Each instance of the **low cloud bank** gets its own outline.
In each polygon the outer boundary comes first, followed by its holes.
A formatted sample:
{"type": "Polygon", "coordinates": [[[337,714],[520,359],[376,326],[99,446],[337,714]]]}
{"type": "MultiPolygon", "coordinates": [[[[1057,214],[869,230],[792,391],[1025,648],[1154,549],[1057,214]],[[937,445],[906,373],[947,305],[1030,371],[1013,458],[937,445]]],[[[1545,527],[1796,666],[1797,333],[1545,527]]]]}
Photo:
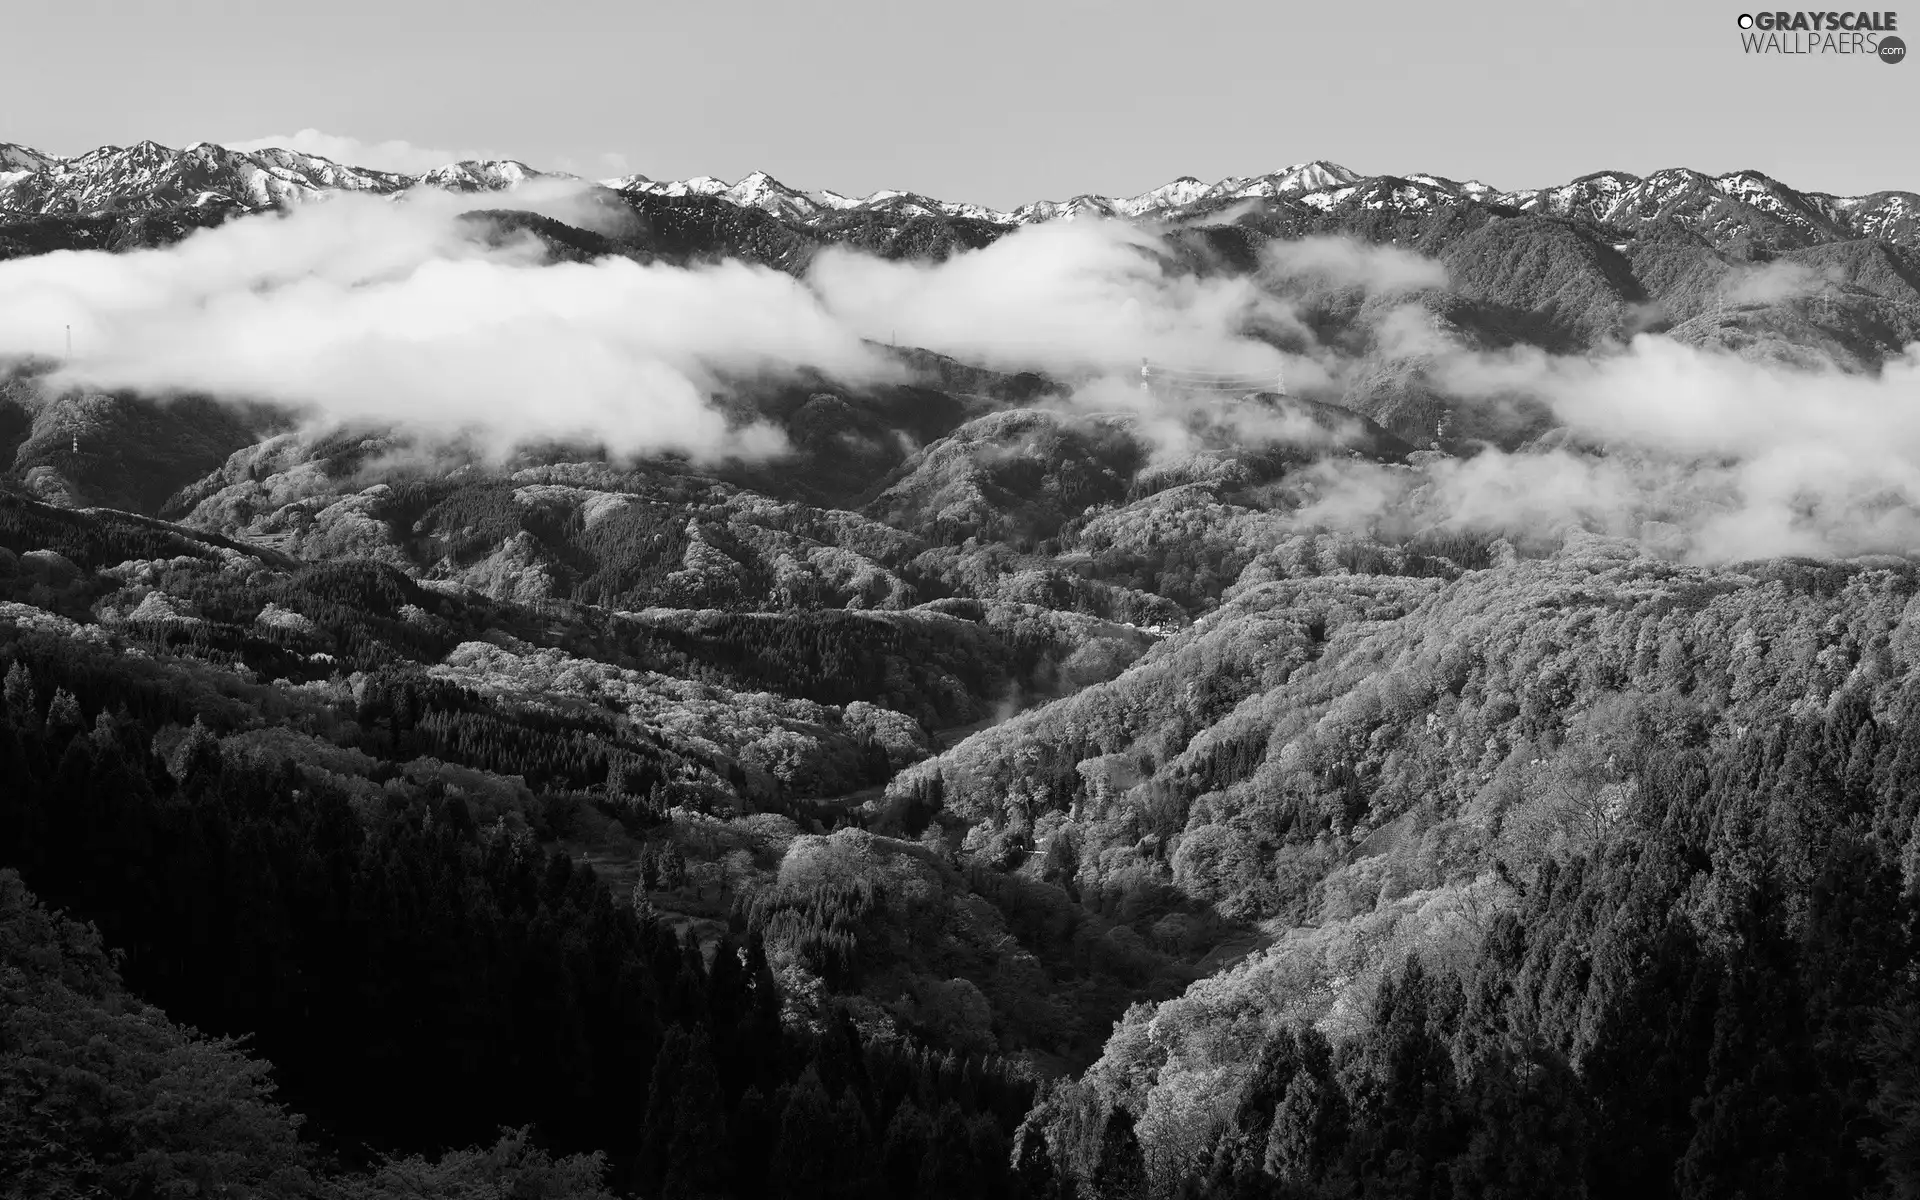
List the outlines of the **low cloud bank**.
{"type": "MultiPolygon", "coordinates": [[[[1427,308],[1394,297],[1446,285],[1440,264],[1399,249],[1321,237],[1270,246],[1252,277],[1193,272],[1156,233],[1120,222],[1059,222],[1028,228],[939,264],[889,262],[839,247],[821,252],[804,280],[742,262],[687,268],[622,261],[550,265],[533,237],[480,240],[457,217],[475,207],[522,208],[617,234],[632,214],[594,188],[546,183],[487,198],[418,192],[399,202],[343,194],[284,215],[243,218],[165,249],[124,254],[58,253],[0,263],[0,355],[47,355],[71,323],[76,353],[52,377],[52,385],[198,393],[294,406],[320,421],[387,425],[504,452],[528,441],[591,440],[618,454],[684,453],[698,459],[777,456],[785,447],[778,429],[726,418],[711,399],[735,381],[825,376],[855,387],[903,379],[902,369],[872,344],[898,341],[1003,370],[1040,370],[1076,384],[1071,408],[1132,411],[1163,452],[1190,450],[1195,404],[1139,390],[1139,359],[1222,372],[1285,373],[1294,391],[1328,399],[1381,359],[1418,359],[1421,382],[1455,408],[1528,402],[1551,412],[1561,429],[1532,447],[1388,468],[1337,458],[1301,477],[1304,520],[1385,533],[1440,525],[1547,537],[1574,527],[1658,542],[1664,551],[1714,561],[1782,554],[1920,553],[1920,346],[1873,374],[1781,368],[1647,334],[1588,356],[1477,349],[1427,308]],[[1361,289],[1371,333],[1365,354],[1319,343],[1294,306],[1328,287],[1361,289]]],[[[1245,441],[1340,442],[1321,421],[1252,410],[1224,424],[1245,441]]],[[[1775,302],[1820,286],[1816,271],[1755,271],[1728,283],[1727,303],[1775,302]]]]}
{"type": "MultiPolygon", "coordinates": [[[[497,454],[529,441],[584,438],[628,455],[672,451],[703,459],[776,454],[783,438],[769,425],[732,426],[707,399],[725,380],[817,370],[851,381],[883,380],[893,371],[790,276],[737,262],[693,269],[610,260],[545,266],[542,247],[529,236],[483,246],[456,218],[475,198],[419,193],[400,203],[342,194],[287,214],[246,218],[194,235],[174,247],[118,255],[90,252],[58,253],[0,263],[0,354],[44,354],[65,325],[72,325],[75,355],[52,376],[50,386],[200,393],[290,405],[320,421],[387,424],[429,435],[466,438],[497,454]]],[[[592,197],[532,190],[493,201],[581,221],[592,197]]]]}
{"type": "Polygon", "coordinates": [[[1180,270],[1152,232],[1121,222],[1061,221],[1026,227],[979,249],[936,264],[887,261],[839,247],[821,253],[808,276],[835,317],[872,339],[912,344],[1005,370],[1040,370],[1060,376],[1137,376],[1140,359],[1218,371],[1276,374],[1285,358],[1262,334],[1299,331],[1292,307],[1251,278],[1210,276],[1180,270]]]}
{"type": "Polygon", "coordinates": [[[1644,334],[1613,353],[1555,357],[1532,349],[1490,355],[1439,340],[1427,346],[1430,380],[1456,404],[1501,403],[1515,396],[1532,397],[1548,406],[1562,428],[1533,447],[1423,463],[1415,472],[1330,464],[1309,517],[1354,529],[1429,524],[1549,537],[1573,528],[1658,542],[1663,550],[1708,563],[1791,554],[1830,556],[1920,552],[1920,345],[1873,375],[1779,367],[1644,334]]]}
{"type": "Polygon", "coordinates": [[[1300,240],[1269,243],[1262,256],[1265,274],[1272,280],[1331,284],[1338,287],[1357,287],[1371,294],[1385,294],[1446,287],[1449,278],[1443,265],[1436,260],[1395,246],[1376,246],[1337,236],[1311,236],[1300,240]]]}

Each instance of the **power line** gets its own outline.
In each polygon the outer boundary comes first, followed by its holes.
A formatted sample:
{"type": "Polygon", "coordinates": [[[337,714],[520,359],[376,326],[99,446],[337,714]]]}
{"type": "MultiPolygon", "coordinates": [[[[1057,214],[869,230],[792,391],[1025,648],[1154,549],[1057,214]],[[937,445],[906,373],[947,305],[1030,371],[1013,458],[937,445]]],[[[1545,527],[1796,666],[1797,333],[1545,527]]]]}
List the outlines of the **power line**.
{"type": "Polygon", "coordinates": [[[1141,367],[1142,391],[1151,392],[1156,386],[1169,387],[1181,390],[1232,393],[1249,393],[1273,391],[1283,396],[1287,394],[1283,368],[1271,374],[1217,371],[1157,364],[1143,357],[1141,367]]]}
{"type": "Polygon", "coordinates": [[[1207,371],[1163,366],[1150,366],[1150,370],[1153,375],[1199,380],[1221,380],[1226,381],[1273,378],[1271,374],[1267,373],[1207,371]]]}

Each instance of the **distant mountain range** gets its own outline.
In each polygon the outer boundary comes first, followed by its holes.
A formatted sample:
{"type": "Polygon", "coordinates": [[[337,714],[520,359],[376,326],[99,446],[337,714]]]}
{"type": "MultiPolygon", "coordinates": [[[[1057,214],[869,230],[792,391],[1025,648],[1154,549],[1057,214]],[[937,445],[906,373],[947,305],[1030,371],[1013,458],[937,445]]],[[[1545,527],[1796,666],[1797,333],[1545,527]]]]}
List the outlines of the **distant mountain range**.
{"type": "MultiPolygon", "coordinates": [[[[1003,212],[888,190],[862,198],[792,189],[759,172],[731,184],[711,178],[661,182],[637,176],[595,182],[551,175],[514,160],[457,162],[416,176],[366,170],[283,149],[242,152],[203,142],[180,151],[148,142],[63,158],[0,143],[0,260],[61,250],[126,250],[162,245],[243,214],[286,208],[338,191],[390,196],[429,186],[472,195],[471,226],[482,236],[529,233],[545,244],[553,261],[587,262],[609,257],[676,264],[736,258],[800,276],[824,248],[841,245],[894,260],[942,261],[1038,222],[1114,218],[1150,223],[1179,269],[1218,274],[1260,274],[1269,243],[1329,234],[1412,250],[1444,267],[1446,285],[1370,298],[1336,277],[1273,279],[1320,341],[1359,364],[1303,398],[1335,404],[1412,445],[1485,440],[1511,448],[1543,433],[1540,414],[1457,404],[1425,352],[1380,339],[1376,322],[1386,308],[1416,304],[1441,338],[1488,352],[1524,345],[1559,354],[1592,351],[1646,332],[1755,361],[1874,374],[1920,338],[1920,195],[1889,191],[1856,198],[1800,191],[1751,170],[1716,177],[1676,167],[1644,177],[1601,171],[1558,187],[1516,192],[1430,175],[1366,177],[1327,161],[1208,184],[1187,177],[1126,199],[1084,195],[1003,212]],[[572,180],[617,219],[586,230],[522,210],[511,189],[538,179],[572,180]]],[[[110,477],[69,480],[85,492],[145,508],[213,465],[199,453],[151,473],[117,468],[110,477]]],[[[0,404],[0,458],[11,450],[16,475],[52,464],[70,440],[57,421],[14,445],[0,404]]],[[[824,455],[814,469],[841,460],[864,484],[895,464],[824,455]]],[[[1308,351],[1304,335],[1275,336],[1282,352],[1308,351]]],[[[933,386],[970,395],[979,388],[940,379],[933,386]]],[[[1015,388],[1026,396],[1052,385],[1032,379],[1015,388]]],[[[887,420],[857,432],[892,437],[887,420]]],[[[788,432],[807,444],[810,417],[788,432]]],[[[946,430],[914,430],[915,445],[946,430]]]]}
{"type": "MultiPolygon", "coordinates": [[[[1574,219],[1628,238],[1655,222],[1676,223],[1723,251],[1757,247],[1777,252],[1867,237],[1908,249],[1920,248],[1920,195],[1892,190],[1852,197],[1800,191],[1754,170],[1714,176],[1678,167],[1641,177],[1618,171],[1600,171],[1552,188],[1513,191],[1429,174],[1364,176],[1337,164],[1317,160],[1261,175],[1229,177],[1211,184],[1186,176],[1134,196],[1118,198],[1087,194],[1030,203],[1008,212],[887,189],[859,199],[830,191],[801,192],[759,171],[732,183],[709,177],[660,182],[638,174],[596,182],[632,201],[704,198],[767,214],[791,226],[828,233],[859,227],[961,222],[976,228],[962,242],[989,240],[999,231],[1035,222],[1090,217],[1161,221],[1177,225],[1285,223],[1302,231],[1329,228],[1369,235],[1385,221],[1423,227],[1393,231],[1393,240],[1421,241],[1437,226],[1478,226],[1475,216],[1539,215],[1574,219]]],[[[243,152],[204,142],[176,150],[150,141],[63,158],[0,142],[0,217],[128,216],[193,209],[212,214],[285,206],[338,190],[388,195],[423,186],[474,193],[500,191],[547,174],[514,160],[465,161],[411,176],[362,168],[280,148],[243,152]]]]}

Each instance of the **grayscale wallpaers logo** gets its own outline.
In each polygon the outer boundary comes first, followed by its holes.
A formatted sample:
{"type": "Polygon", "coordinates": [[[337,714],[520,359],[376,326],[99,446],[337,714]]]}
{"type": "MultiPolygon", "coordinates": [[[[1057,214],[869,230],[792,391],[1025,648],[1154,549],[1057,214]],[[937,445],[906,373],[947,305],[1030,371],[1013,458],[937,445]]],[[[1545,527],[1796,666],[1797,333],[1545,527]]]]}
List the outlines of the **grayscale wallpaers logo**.
{"type": "Polygon", "coordinates": [[[1743,51],[1748,54],[1809,55],[1838,54],[1872,57],[1889,64],[1903,62],[1907,51],[1904,41],[1893,33],[1897,28],[1897,12],[1794,12],[1774,11],[1739,15],[1737,20],[1743,51]]]}

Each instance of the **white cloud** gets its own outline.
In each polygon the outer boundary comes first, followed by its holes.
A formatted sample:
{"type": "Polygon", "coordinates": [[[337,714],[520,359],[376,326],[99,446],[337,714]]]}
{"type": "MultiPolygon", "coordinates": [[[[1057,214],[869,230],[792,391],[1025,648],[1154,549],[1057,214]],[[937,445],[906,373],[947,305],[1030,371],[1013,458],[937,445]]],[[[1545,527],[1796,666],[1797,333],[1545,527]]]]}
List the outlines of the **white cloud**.
{"type": "Polygon", "coordinates": [[[1339,236],[1311,236],[1300,240],[1270,242],[1262,254],[1262,263],[1270,280],[1300,280],[1340,286],[1357,286],[1368,292],[1383,294],[1447,286],[1447,271],[1437,260],[1394,246],[1370,245],[1339,236]]]}
{"type": "Polygon", "coordinates": [[[1142,358],[1191,369],[1272,374],[1284,358],[1271,344],[1249,335],[1258,329],[1297,329],[1291,309],[1248,278],[1199,275],[1175,270],[1154,235],[1124,222],[1084,220],[1033,225],[939,264],[886,261],[836,247],[821,253],[807,277],[837,317],[868,338],[919,346],[1007,370],[1036,369],[1064,375],[1109,373],[1135,376],[1142,358]]]}
{"type": "Polygon", "coordinates": [[[1684,550],[1699,561],[1721,562],[1788,554],[1849,556],[1883,552],[1920,555],[1920,344],[1873,375],[1786,368],[1643,334],[1619,350],[1590,356],[1552,356],[1531,348],[1496,354],[1469,351],[1434,334],[1421,347],[1435,357],[1429,377],[1442,394],[1466,405],[1526,394],[1547,404],[1566,431],[1565,445],[1507,453],[1489,448],[1468,459],[1439,460],[1407,473],[1340,463],[1327,468],[1325,511],[1306,515],[1349,527],[1376,527],[1384,522],[1440,523],[1547,538],[1575,527],[1632,538],[1650,521],[1679,529],[1684,550]]]}
{"type": "MultiPolygon", "coordinates": [[[[402,203],[344,194],[282,215],[244,217],[165,249],[128,253],[62,252],[0,263],[0,354],[43,351],[41,330],[72,324],[77,357],[50,380],[61,385],[196,393],[293,405],[319,420],[395,426],[436,436],[469,436],[498,454],[527,441],[557,438],[595,440],[617,453],[682,452],[701,459],[773,454],[782,439],[770,426],[731,424],[708,400],[726,381],[812,369],[854,382],[887,379],[890,369],[794,278],[737,262],[691,270],[615,259],[548,266],[531,238],[482,247],[455,220],[473,198],[426,192],[402,203]]],[[[533,189],[501,206],[554,208],[533,189]]]]}
{"type": "Polygon", "coordinates": [[[1776,303],[1818,293],[1824,286],[1833,281],[1832,273],[1790,260],[1781,259],[1759,266],[1743,268],[1734,272],[1723,282],[1721,290],[1727,302],[1734,304],[1765,304],[1776,303]]]}
{"type": "MultiPolygon", "coordinates": [[[[1244,373],[1272,371],[1285,358],[1269,340],[1304,337],[1288,303],[1253,280],[1184,271],[1152,233],[1119,223],[1077,222],[1035,226],[937,265],[891,262],[839,248],[822,252],[805,281],[740,262],[690,269],[623,260],[548,266],[530,238],[485,248],[455,220],[475,200],[428,192],[401,203],[346,195],[282,214],[242,218],[161,251],[58,253],[0,263],[0,355],[44,353],[71,322],[78,355],[55,382],[276,401],[330,420],[397,426],[440,436],[472,435],[498,451],[529,440],[591,438],[624,453],[679,451],[704,459],[778,452],[778,432],[727,420],[709,399],[735,380],[816,372],[855,385],[899,377],[865,340],[917,345],[1001,369],[1040,369],[1082,384],[1074,407],[1140,408],[1139,358],[1244,373]]],[[[1391,470],[1339,459],[1300,479],[1316,486],[1303,517],[1350,527],[1470,526],[1544,537],[1576,527],[1633,537],[1651,521],[1678,531],[1685,552],[1711,562],[1784,553],[1920,553],[1920,347],[1873,376],[1786,369],[1649,335],[1589,357],[1471,350],[1419,308],[1393,308],[1378,319],[1379,347],[1424,359],[1424,378],[1459,405],[1538,400],[1566,427],[1554,448],[1486,453],[1391,470]]],[[[1384,291],[1431,284],[1434,267],[1391,254],[1319,243],[1275,248],[1268,261],[1384,291]]],[[[607,215],[604,190],[547,181],[486,202],[585,224],[607,215]]],[[[1286,358],[1290,378],[1330,387],[1361,363],[1320,346],[1312,359],[1286,358]]],[[[1246,440],[1326,441],[1317,427],[1283,414],[1264,426],[1241,421],[1246,440]]],[[[1177,449],[1189,414],[1176,405],[1150,405],[1141,414],[1155,443],[1177,449]]],[[[1782,272],[1757,281],[1768,290],[1805,283],[1782,272]]]]}

